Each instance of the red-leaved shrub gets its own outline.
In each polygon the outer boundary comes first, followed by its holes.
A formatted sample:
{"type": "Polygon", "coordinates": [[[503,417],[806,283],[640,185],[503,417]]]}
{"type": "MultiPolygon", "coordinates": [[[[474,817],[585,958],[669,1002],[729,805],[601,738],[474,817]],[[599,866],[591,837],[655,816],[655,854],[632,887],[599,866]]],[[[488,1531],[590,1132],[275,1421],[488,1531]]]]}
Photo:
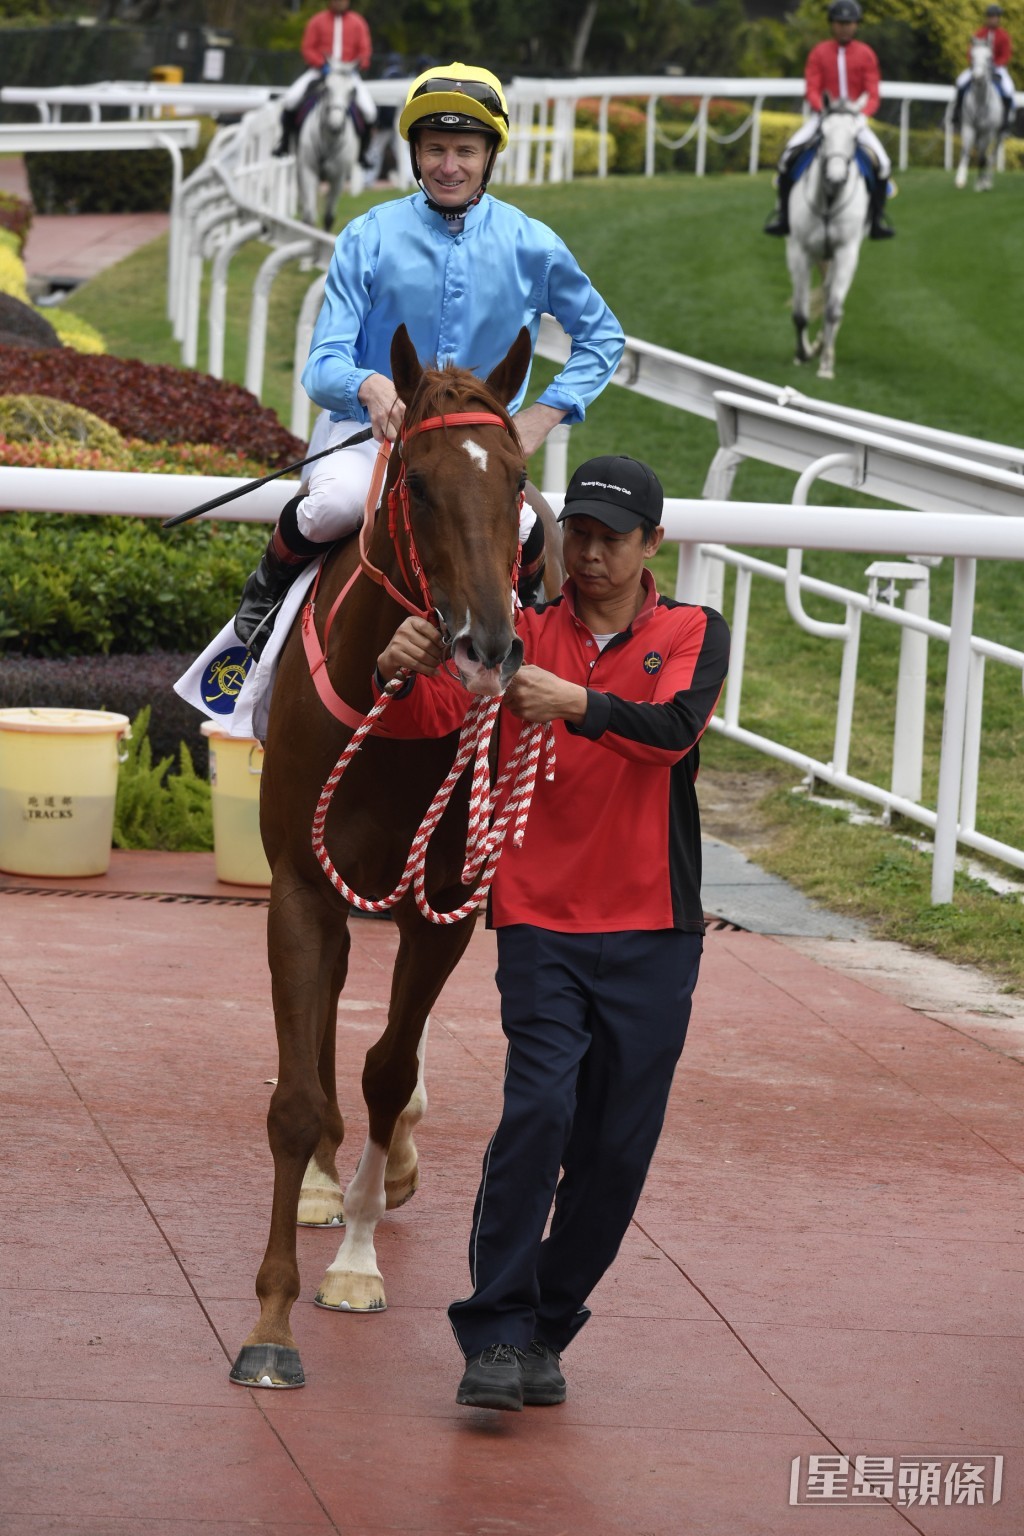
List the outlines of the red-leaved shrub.
{"type": "Polygon", "coordinates": [[[47,395],[89,410],[128,437],[144,441],[220,445],[275,469],[303,457],[307,446],[281,425],[275,414],[242,387],[199,372],[107,355],[90,355],[67,349],[50,351],[6,348],[2,358],[3,393],[47,395]]]}

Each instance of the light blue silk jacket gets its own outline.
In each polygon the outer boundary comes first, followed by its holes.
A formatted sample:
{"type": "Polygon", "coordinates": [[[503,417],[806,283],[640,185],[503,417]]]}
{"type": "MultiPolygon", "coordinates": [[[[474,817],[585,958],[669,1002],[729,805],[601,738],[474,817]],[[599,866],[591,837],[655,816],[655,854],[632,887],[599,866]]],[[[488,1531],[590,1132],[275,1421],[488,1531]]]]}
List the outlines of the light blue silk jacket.
{"type": "MultiPolygon", "coordinates": [[[[367,422],[368,414],[357,393],[370,372],[391,378],[390,349],[393,332],[404,322],[422,363],[454,363],[484,377],[501,361],[524,324],[535,344],[542,313],[551,312],[571,338],[571,355],[539,401],[565,412],[566,424],[579,423],[618,365],[625,341],[620,325],[561,239],[549,227],[487,194],[467,213],[462,231],[453,235],[446,219],[430,210],[421,191],[409,197],[379,205],[352,221],[338,236],[302,382],[310,398],[339,418],[367,422]]],[[[522,405],[529,377],[510,406],[513,413],[522,405]]]]}

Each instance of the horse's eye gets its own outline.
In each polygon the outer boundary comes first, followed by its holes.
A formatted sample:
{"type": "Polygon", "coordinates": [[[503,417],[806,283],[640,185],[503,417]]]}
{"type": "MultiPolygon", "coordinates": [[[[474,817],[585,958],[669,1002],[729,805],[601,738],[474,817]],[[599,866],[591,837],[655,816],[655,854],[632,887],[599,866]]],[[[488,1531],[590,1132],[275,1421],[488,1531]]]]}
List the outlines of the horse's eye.
{"type": "Polygon", "coordinates": [[[427,500],[427,484],[424,476],[415,472],[407,474],[407,481],[410,494],[415,499],[420,502],[427,500]]]}
{"type": "Polygon", "coordinates": [[[518,484],[518,490],[520,493],[524,491],[526,486],[528,477],[526,471],[524,470],[520,477],[518,484]]]}

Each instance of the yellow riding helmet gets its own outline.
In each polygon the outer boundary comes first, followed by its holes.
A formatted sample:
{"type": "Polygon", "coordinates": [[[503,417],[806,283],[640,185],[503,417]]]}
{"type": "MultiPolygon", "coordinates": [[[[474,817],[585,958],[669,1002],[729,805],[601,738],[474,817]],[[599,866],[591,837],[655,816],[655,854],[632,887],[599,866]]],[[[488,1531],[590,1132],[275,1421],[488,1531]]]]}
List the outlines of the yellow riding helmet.
{"type": "Polygon", "coordinates": [[[509,135],[509,117],[507,103],[499,80],[490,71],[456,62],[449,66],[437,67],[424,71],[412,83],[398,124],[401,137],[408,141],[411,129],[428,119],[431,127],[444,131],[471,131],[488,130],[498,138],[497,151],[505,150],[509,135]]]}

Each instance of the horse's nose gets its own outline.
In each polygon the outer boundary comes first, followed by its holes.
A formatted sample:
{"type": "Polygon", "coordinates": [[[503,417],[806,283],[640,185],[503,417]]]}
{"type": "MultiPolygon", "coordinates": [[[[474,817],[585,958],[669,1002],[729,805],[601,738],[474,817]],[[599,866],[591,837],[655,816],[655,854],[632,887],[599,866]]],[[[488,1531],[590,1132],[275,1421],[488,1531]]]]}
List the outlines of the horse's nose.
{"type": "Polygon", "coordinates": [[[502,668],[517,644],[521,648],[521,643],[512,636],[506,637],[492,636],[474,636],[466,642],[466,658],[487,670],[502,668]]]}

